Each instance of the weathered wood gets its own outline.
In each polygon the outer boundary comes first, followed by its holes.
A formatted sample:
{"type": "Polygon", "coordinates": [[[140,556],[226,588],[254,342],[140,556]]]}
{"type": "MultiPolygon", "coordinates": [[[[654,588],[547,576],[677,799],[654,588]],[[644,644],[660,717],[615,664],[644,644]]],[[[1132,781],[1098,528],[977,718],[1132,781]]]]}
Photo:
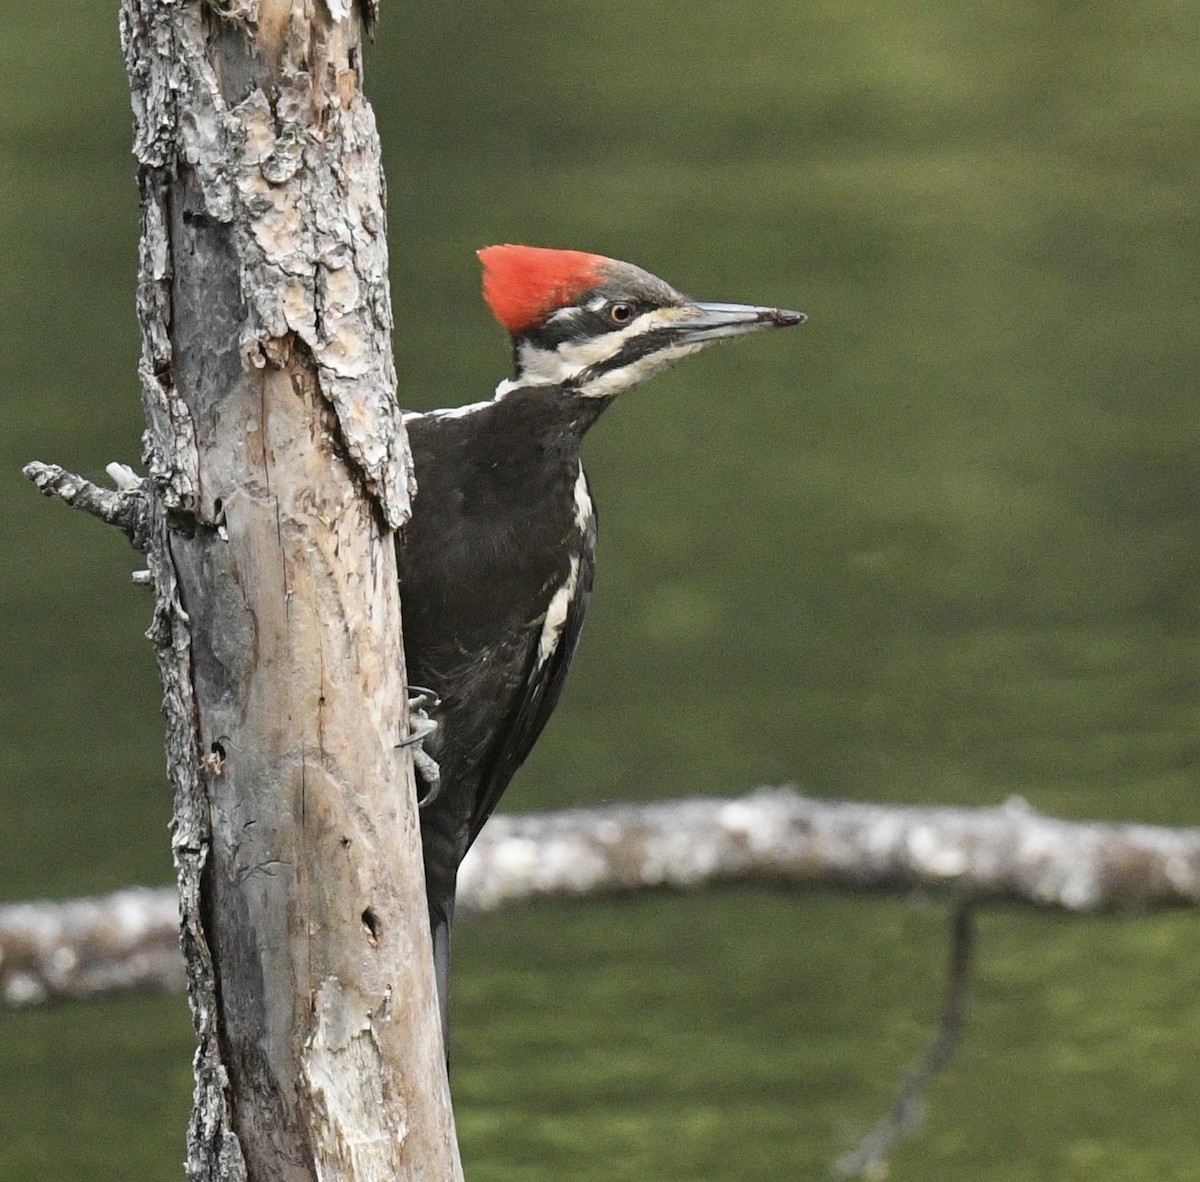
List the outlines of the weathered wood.
{"type": "Polygon", "coordinates": [[[1200,829],[1173,829],[1147,825],[1067,821],[1040,815],[1021,799],[993,808],[905,806],[814,799],[785,788],[765,788],[738,799],[699,798],[642,805],[617,805],[542,815],[493,817],[463,865],[459,878],[460,906],[490,908],[528,899],[642,890],[656,886],[684,889],[711,883],[756,883],[901,893],[917,889],[983,904],[1009,904],[1087,913],[1200,907],[1200,829]]]}
{"type": "Polygon", "coordinates": [[[65,470],[59,466],[34,461],[23,466],[23,473],[46,497],[58,497],[70,506],[120,528],[138,551],[145,551],[148,545],[148,532],[150,528],[150,509],[142,489],[143,481],[125,465],[109,464],[109,473],[118,485],[115,490],[104,489],[83,477],[65,470]]]}
{"type": "Polygon", "coordinates": [[[147,555],[156,593],[154,636],[164,685],[169,768],[176,792],[174,839],[190,997],[199,1040],[187,1171],[195,1180],[460,1178],[436,1013],[410,759],[401,742],[407,718],[392,530],[407,517],[411,469],[395,397],[381,164],[372,113],[362,94],[360,19],[347,0],[235,0],[228,2],[122,0],[122,33],[132,93],[142,209],[139,309],[151,527],[147,555]]]}
{"type": "MultiPolygon", "coordinates": [[[[661,888],[694,889],[715,883],[943,894],[962,904],[1020,906],[1082,914],[1146,912],[1200,907],[1200,830],[1071,821],[1042,816],[1018,801],[988,809],[910,807],[818,800],[782,788],[759,790],[746,796],[616,805],[548,814],[494,816],[463,863],[458,904],[463,917],[537,899],[628,893],[661,888]]],[[[131,988],[168,986],[183,978],[171,940],[174,930],[175,890],[141,889],[99,899],[0,905],[0,1003],[14,1006],[131,988]]]]}
{"type": "Polygon", "coordinates": [[[34,901],[0,905],[0,1004],[15,1008],[104,995],[138,989],[176,989],[184,986],[185,977],[178,936],[178,894],[175,888],[132,887],[103,896],[59,901],[34,901]]]}

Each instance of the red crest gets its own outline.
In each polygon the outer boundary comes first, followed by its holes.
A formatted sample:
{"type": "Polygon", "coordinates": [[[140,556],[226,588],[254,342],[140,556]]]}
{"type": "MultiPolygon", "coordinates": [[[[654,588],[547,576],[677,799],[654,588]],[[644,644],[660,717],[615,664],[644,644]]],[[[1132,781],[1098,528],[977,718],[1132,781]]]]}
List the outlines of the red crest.
{"type": "Polygon", "coordinates": [[[483,266],[483,295],[496,319],[511,334],[518,334],[532,327],[555,309],[570,305],[580,294],[600,281],[602,267],[610,261],[606,257],[584,252],[505,244],[490,246],[476,252],[483,266]]]}

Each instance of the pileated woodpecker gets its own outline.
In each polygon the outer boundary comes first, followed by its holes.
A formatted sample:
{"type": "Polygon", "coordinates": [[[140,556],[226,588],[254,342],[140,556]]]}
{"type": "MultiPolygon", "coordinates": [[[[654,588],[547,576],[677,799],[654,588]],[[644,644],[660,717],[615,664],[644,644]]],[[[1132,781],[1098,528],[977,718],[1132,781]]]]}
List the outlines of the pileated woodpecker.
{"type": "Polygon", "coordinates": [[[487,402],[406,416],[418,487],[414,513],[397,544],[408,678],[437,696],[428,713],[435,727],[423,745],[440,769],[440,786],[421,810],[424,865],[444,1037],[448,1040],[450,940],[458,866],[543,728],[559,697],[591,596],[597,518],[579,455],[582,436],[618,394],[717,340],[802,323],[804,314],[767,307],[695,302],[637,266],[578,251],[499,245],[481,250],[484,298],[511,338],[515,371],[487,402]]]}

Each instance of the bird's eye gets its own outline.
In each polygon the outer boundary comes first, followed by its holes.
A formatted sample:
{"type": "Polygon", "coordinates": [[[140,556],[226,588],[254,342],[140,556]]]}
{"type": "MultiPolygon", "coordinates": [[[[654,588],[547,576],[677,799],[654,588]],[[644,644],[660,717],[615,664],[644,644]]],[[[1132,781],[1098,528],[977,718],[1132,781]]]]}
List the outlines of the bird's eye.
{"type": "Polygon", "coordinates": [[[634,315],[634,309],[631,303],[623,302],[616,302],[609,305],[608,310],[608,315],[611,321],[620,325],[626,324],[631,321],[634,315]]]}

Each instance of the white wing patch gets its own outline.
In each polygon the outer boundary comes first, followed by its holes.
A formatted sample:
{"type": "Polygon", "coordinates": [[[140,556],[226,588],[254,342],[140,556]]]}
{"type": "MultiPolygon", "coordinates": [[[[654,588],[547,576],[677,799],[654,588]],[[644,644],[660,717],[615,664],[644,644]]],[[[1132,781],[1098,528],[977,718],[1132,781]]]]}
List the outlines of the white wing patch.
{"type": "Polygon", "coordinates": [[[581,533],[585,533],[594,512],[594,506],[589,492],[585,473],[581,462],[574,488],[574,523],[581,533]]]}
{"type": "Polygon", "coordinates": [[[402,415],[402,419],[405,425],[417,419],[423,418],[442,419],[457,419],[466,417],[489,407],[493,404],[492,400],[471,403],[458,407],[419,412],[406,411],[402,415]]]}
{"type": "Polygon", "coordinates": [[[552,597],[548,606],[539,640],[537,656],[537,669],[540,670],[555,652],[559,643],[577,587],[579,571],[579,559],[572,556],[568,578],[552,597]]]}

